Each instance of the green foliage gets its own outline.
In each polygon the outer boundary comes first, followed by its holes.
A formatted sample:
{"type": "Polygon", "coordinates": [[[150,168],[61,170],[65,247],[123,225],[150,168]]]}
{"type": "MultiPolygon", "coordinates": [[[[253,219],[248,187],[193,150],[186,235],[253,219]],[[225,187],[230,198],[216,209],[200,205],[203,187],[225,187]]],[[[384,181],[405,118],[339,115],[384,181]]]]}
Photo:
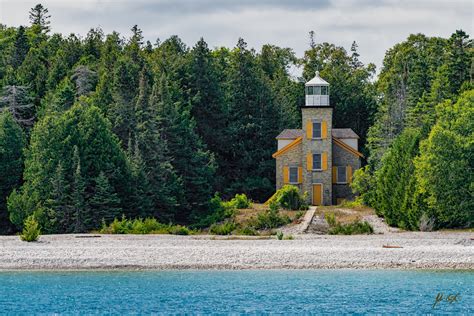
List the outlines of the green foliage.
{"type": "MultiPolygon", "coordinates": [[[[10,222],[8,221],[7,202],[7,198],[14,189],[19,187],[21,183],[23,167],[23,156],[22,152],[26,142],[25,136],[20,126],[15,121],[9,111],[0,112],[0,234],[4,234],[10,232],[12,228],[10,222]]],[[[24,216],[20,216],[15,222],[19,227],[23,224],[24,216]]]]}
{"type": "Polygon", "coordinates": [[[250,208],[251,206],[251,202],[245,194],[236,194],[234,198],[230,201],[233,205],[235,208],[240,209],[250,208]]]}
{"type": "Polygon", "coordinates": [[[221,224],[212,224],[209,229],[209,231],[211,234],[220,235],[230,235],[236,228],[236,224],[232,221],[227,221],[221,224]]]}
{"type": "Polygon", "coordinates": [[[276,233],[276,236],[278,240],[283,240],[284,235],[283,232],[279,231],[276,233]]]}
{"type": "Polygon", "coordinates": [[[353,175],[353,179],[350,185],[352,190],[355,195],[358,195],[357,199],[361,199],[361,203],[369,206],[374,207],[377,201],[376,190],[377,181],[375,176],[369,165],[368,165],[356,170],[353,175]]]}
{"type": "Polygon", "coordinates": [[[326,215],[325,213],[325,218],[330,227],[333,227],[337,225],[337,220],[336,222],[335,214],[333,213],[327,213],[326,215]]]}
{"type": "Polygon", "coordinates": [[[270,205],[273,203],[280,207],[291,210],[304,210],[308,209],[308,205],[306,201],[306,196],[299,194],[299,190],[296,186],[290,185],[285,185],[277,191],[270,201],[270,205]]]}
{"type": "Polygon", "coordinates": [[[383,215],[388,225],[401,226],[405,228],[415,227],[419,219],[417,219],[413,223],[408,217],[408,212],[411,207],[414,193],[414,188],[411,182],[414,174],[415,168],[413,160],[419,152],[420,131],[406,128],[403,132],[395,141],[390,149],[384,156],[382,160],[382,168],[376,172],[377,182],[376,190],[377,198],[375,206],[376,214],[383,215]]]}
{"type": "Polygon", "coordinates": [[[200,227],[208,227],[213,224],[220,222],[235,215],[236,209],[234,203],[228,202],[223,201],[218,193],[215,193],[214,197],[209,201],[210,214],[201,220],[193,226],[200,227]]]}
{"type": "Polygon", "coordinates": [[[29,215],[31,216],[28,216],[24,223],[23,230],[20,236],[21,240],[29,242],[37,241],[41,233],[41,231],[38,223],[33,215],[29,215]]]}
{"type": "Polygon", "coordinates": [[[168,225],[160,223],[154,218],[149,218],[143,219],[139,218],[133,220],[127,219],[124,215],[120,220],[116,218],[108,226],[103,220],[102,224],[102,228],[98,231],[101,233],[108,234],[164,234],[187,235],[194,233],[185,226],[177,225],[168,225]]]}
{"type": "Polygon", "coordinates": [[[436,221],[436,227],[472,227],[474,223],[474,201],[472,197],[474,193],[474,176],[472,170],[474,147],[474,89],[463,94],[454,105],[447,107],[441,106],[437,107],[438,119],[427,139],[422,142],[419,156],[415,161],[416,169],[417,189],[426,204],[425,212],[428,217],[434,217],[436,221]]]}
{"type": "Polygon", "coordinates": [[[243,228],[235,230],[234,233],[236,235],[257,236],[259,235],[259,233],[254,227],[250,226],[244,226],[243,228]]]}
{"type": "Polygon", "coordinates": [[[279,227],[290,223],[291,219],[286,215],[281,215],[277,206],[274,203],[270,205],[270,209],[258,214],[255,225],[256,229],[271,229],[279,227]]]}
{"type": "Polygon", "coordinates": [[[372,234],[373,232],[373,228],[368,222],[364,221],[365,222],[356,221],[355,222],[347,224],[336,223],[329,231],[329,234],[334,235],[344,235],[365,234],[372,234]]]}

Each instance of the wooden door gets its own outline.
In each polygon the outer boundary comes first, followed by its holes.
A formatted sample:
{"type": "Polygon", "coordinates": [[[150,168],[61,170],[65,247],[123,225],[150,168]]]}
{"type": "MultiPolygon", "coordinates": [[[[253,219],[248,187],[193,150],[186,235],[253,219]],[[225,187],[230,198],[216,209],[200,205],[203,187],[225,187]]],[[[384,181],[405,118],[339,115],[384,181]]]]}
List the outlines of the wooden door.
{"type": "Polygon", "coordinates": [[[312,204],[315,205],[322,205],[323,197],[322,184],[313,184],[312,204]]]}

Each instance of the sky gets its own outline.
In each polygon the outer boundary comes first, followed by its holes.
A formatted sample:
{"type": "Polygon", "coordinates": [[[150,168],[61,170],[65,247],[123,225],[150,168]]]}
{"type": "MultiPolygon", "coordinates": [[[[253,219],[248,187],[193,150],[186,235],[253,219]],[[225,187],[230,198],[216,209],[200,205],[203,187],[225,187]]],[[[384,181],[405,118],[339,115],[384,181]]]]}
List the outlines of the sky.
{"type": "Polygon", "coordinates": [[[272,44],[283,47],[291,47],[300,58],[309,46],[309,31],[314,30],[316,42],[330,42],[349,50],[352,42],[356,41],[359,47],[360,59],[365,63],[376,63],[378,70],[382,64],[385,51],[408,37],[411,33],[421,33],[431,36],[449,37],[456,29],[462,29],[472,36],[474,27],[474,0],[339,0],[153,0],[44,0],[0,0],[0,23],[10,26],[28,25],[28,11],[37,3],[41,3],[50,10],[52,31],[66,35],[74,33],[84,36],[90,28],[101,27],[106,34],[114,30],[127,37],[131,35],[130,28],[136,24],[142,29],[145,39],[154,43],[158,37],[163,40],[172,35],[178,35],[187,45],[192,46],[203,36],[210,47],[224,46],[234,47],[239,37],[243,37],[249,46],[259,50],[263,44],[272,44]]]}

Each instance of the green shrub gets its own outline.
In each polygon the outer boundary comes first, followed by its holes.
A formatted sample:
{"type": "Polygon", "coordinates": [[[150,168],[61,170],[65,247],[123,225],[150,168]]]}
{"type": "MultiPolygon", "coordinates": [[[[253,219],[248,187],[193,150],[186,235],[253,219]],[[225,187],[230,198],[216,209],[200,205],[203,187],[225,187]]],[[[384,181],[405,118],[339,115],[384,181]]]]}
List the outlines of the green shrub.
{"type": "Polygon", "coordinates": [[[179,225],[170,225],[168,231],[169,234],[178,235],[190,235],[191,233],[191,232],[187,227],[179,225]]]}
{"type": "Polygon", "coordinates": [[[229,235],[236,229],[236,225],[235,223],[231,221],[227,221],[227,222],[220,224],[216,224],[216,223],[210,226],[209,232],[212,234],[219,235],[229,235]]]}
{"type": "Polygon", "coordinates": [[[237,230],[236,233],[238,235],[254,236],[258,236],[259,234],[257,230],[254,227],[250,226],[246,226],[241,229],[237,230]]]}
{"type": "Polygon", "coordinates": [[[286,240],[293,240],[294,239],[293,235],[286,235],[286,237],[285,235],[283,239],[286,240]]]}
{"type": "Polygon", "coordinates": [[[284,236],[283,232],[279,231],[276,233],[276,236],[278,240],[282,240],[284,236]]]}
{"type": "Polygon", "coordinates": [[[243,209],[251,207],[251,202],[245,194],[236,194],[235,196],[230,202],[233,206],[234,207],[238,209],[243,209]]]}
{"type": "Polygon", "coordinates": [[[264,212],[258,214],[255,225],[257,229],[270,229],[279,227],[287,224],[291,222],[291,219],[286,215],[282,216],[275,201],[270,204],[270,209],[264,212]]]}
{"type": "Polygon", "coordinates": [[[222,201],[222,200],[218,193],[215,193],[214,197],[210,200],[209,204],[210,210],[210,214],[201,220],[197,223],[192,226],[198,228],[208,227],[213,224],[235,216],[236,209],[234,205],[231,201],[227,202],[222,201]]]}
{"type": "Polygon", "coordinates": [[[107,226],[103,220],[102,224],[102,228],[98,231],[101,233],[110,234],[165,234],[184,235],[188,235],[193,232],[186,227],[179,225],[174,225],[170,224],[168,225],[160,223],[154,218],[147,218],[144,220],[140,218],[132,220],[126,219],[124,215],[121,220],[116,218],[111,224],[107,226]]]}
{"type": "Polygon", "coordinates": [[[295,215],[293,220],[297,220],[301,218],[305,213],[305,211],[298,211],[295,215]]]}
{"type": "Polygon", "coordinates": [[[373,228],[368,222],[364,221],[365,222],[356,221],[355,222],[347,224],[336,223],[336,225],[332,227],[329,231],[329,234],[334,235],[343,235],[364,234],[372,234],[373,232],[373,228]]]}
{"type": "Polygon", "coordinates": [[[270,199],[270,204],[275,203],[280,207],[291,210],[308,210],[308,205],[306,201],[306,195],[301,195],[298,188],[292,185],[285,185],[275,193],[275,195],[270,199]]]}
{"type": "Polygon", "coordinates": [[[336,226],[337,222],[336,221],[335,214],[333,213],[325,213],[325,218],[330,227],[336,226]]]}
{"type": "Polygon", "coordinates": [[[38,223],[33,215],[29,215],[26,219],[24,223],[22,234],[20,236],[21,240],[29,242],[36,241],[37,241],[41,233],[40,228],[38,223]]]}

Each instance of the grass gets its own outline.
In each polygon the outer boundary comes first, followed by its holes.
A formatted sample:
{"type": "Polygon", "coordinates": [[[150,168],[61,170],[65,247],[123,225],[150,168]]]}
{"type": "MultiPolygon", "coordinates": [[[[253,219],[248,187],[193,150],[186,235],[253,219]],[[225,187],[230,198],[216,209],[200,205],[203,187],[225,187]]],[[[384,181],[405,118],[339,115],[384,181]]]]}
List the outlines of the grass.
{"type": "Polygon", "coordinates": [[[317,208],[316,215],[323,215],[330,227],[329,234],[337,235],[341,234],[345,235],[360,234],[373,234],[373,227],[367,222],[362,220],[364,216],[371,215],[375,215],[374,210],[368,207],[362,206],[356,206],[351,208],[339,205],[335,206],[322,206],[317,208]]]}
{"type": "Polygon", "coordinates": [[[156,219],[152,218],[140,219],[142,218],[134,219],[128,219],[124,217],[120,220],[116,218],[113,222],[106,226],[105,221],[98,233],[109,234],[164,234],[185,235],[189,235],[195,232],[184,226],[168,224],[159,223],[156,219]]]}

